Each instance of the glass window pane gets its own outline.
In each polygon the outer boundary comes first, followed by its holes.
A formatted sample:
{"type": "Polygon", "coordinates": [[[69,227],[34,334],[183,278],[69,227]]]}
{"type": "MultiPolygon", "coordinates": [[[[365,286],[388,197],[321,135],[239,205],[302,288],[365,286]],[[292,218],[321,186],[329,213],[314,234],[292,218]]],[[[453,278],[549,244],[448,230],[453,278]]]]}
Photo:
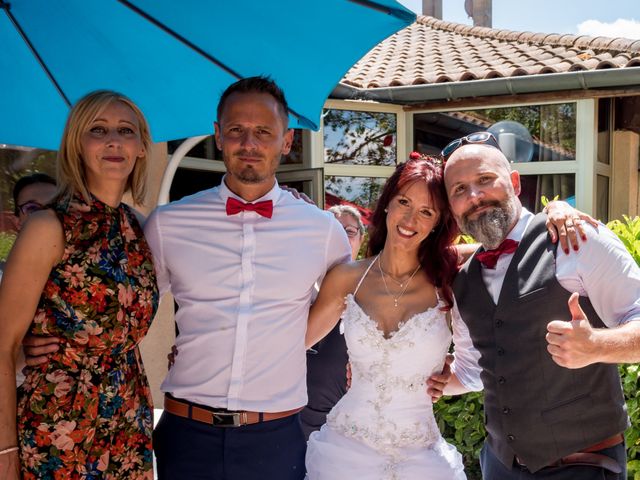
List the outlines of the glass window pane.
{"type": "Polygon", "coordinates": [[[303,164],[303,139],[302,141],[303,130],[299,129],[294,129],[294,136],[292,144],[290,153],[282,157],[281,164],[303,164]]]}
{"type": "Polygon", "coordinates": [[[175,201],[187,196],[203,190],[209,189],[220,184],[224,173],[220,172],[204,170],[183,168],[178,168],[175,173],[170,189],[170,201],[175,201]]]}
{"type": "Polygon", "coordinates": [[[609,220],[609,177],[597,175],[597,184],[596,207],[596,218],[606,224],[609,220]]]}
{"type": "Polygon", "coordinates": [[[560,200],[564,200],[575,207],[575,176],[572,174],[548,174],[546,175],[521,175],[521,193],[519,197],[523,205],[529,210],[536,213],[541,211],[543,207],[541,201],[542,195],[550,200],[554,199],[557,195],[560,200]]]}
{"type": "MultiPolygon", "coordinates": [[[[186,156],[196,158],[216,160],[222,160],[220,152],[217,148],[213,136],[210,136],[205,139],[196,145],[188,152],[186,156]]],[[[173,155],[177,149],[186,139],[179,139],[167,142],[168,154],[173,155]]]]}
{"type": "Polygon", "coordinates": [[[576,103],[571,103],[560,104],[497,108],[450,112],[417,114],[414,116],[415,142],[414,148],[422,153],[437,154],[451,141],[474,132],[487,130],[494,131],[506,154],[512,160],[519,162],[531,162],[569,160],[575,160],[576,136],[576,103]],[[515,122],[524,127],[531,137],[532,145],[516,136],[514,141],[510,141],[509,128],[514,126],[498,122],[515,122]],[[506,151],[510,147],[514,150],[513,159],[506,151]]]}
{"type": "MultiPolygon", "coordinates": [[[[378,199],[387,178],[369,177],[335,176],[325,176],[325,200],[327,205],[342,204],[354,204],[358,207],[372,212],[378,199]]],[[[365,215],[367,213],[360,211],[365,215]]]]}
{"type": "Polygon", "coordinates": [[[597,161],[606,164],[610,164],[611,121],[611,99],[606,98],[598,100],[598,120],[597,127],[598,131],[597,144],[597,161]]]}
{"type": "Polygon", "coordinates": [[[323,122],[324,128],[324,141],[325,163],[368,165],[379,165],[394,166],[397,161],[396,139],[397,135],[397,122],[396,115],[392,113],[369,112],[329,109],[324,112],[323,122]]]}

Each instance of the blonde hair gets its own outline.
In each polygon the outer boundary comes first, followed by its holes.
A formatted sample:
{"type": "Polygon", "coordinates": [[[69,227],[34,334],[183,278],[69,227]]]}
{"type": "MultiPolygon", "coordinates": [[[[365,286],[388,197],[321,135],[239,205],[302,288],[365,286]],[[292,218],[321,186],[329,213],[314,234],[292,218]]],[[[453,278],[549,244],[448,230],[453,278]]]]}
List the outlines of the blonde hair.
{"type": "Polygon", "coordinates": [[[332,213],[337,217],[343,215],[348,215],[357,221],[358,225],[359,232],[362,236],[366,230],[360,212],[355,208],[349,205],[334,205],[327,210],[332,213]]]}
{"type": "Polygon", "coordinates": [[[57,156],[57,181],[61,198],[70,198],[77,194],[81,195],[87,203],[91,203],[91,197],[88,187],[82,157],[81,139],[89,124],[105,110],[112,102],[120,102],[128,106],[136,116],[139,126],[139,133],[144,149],[144,155],[136,160],[134,167],[127,180],[125,192],[131,192],[135,204],[143,204],[146,192],[147,158],[151,144],[151,139],[148,124],[141,110],[127,97],[117,92],[106,90],[100,90],[89,93],[82,98],[72,107],[67,119],[57,156]]]}

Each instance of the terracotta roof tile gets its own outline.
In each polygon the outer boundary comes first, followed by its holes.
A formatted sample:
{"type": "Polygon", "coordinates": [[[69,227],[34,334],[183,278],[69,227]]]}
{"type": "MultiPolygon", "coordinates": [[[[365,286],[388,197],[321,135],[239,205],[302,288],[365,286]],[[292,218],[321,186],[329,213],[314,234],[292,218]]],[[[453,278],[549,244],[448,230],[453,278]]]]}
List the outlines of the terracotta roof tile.
{"type": "Polygon", "coordinates": [[[458,24],[421,15],[416,22],[379,44],[348,71],[342,83],[360,88],[371,88],[478,80],[494,78],[631,67],[640,66],[640,40],[628,39],[510,31],[458,24]]]}

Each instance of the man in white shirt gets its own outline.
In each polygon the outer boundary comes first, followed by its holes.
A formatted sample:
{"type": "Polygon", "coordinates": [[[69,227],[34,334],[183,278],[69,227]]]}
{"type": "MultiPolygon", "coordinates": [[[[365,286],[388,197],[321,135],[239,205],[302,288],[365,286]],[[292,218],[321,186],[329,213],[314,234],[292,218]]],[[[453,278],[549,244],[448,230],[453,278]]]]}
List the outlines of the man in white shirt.
{"type": "Polygon", "coordinates": [[[305,441],[297,414],[307,402],[304,336],[313,287],[333,265],[350,260],[350,246],[343,228],[331,213],[324,212],[280,189],[274,175],[282,155],[289,152],[294,132],[288,128],[287,105],[281,90],[271,80],[255,77],[238,81],[222,94],[214,135],[228,171],[219,186],[156,209],[145,224],[145,235],[153,252],[160,292],[171,291],[179,307],[176,316],[179,333],[176,340],[178,355],[161,388],[166,393],[165,410],[153,435],[159,479],[251,480],[256,479],[300,480],[304,477],[305,441]]]}
{"type": "Polygon", "coordinates": [[[453,317],[456,357],[453,367],[454,377],[444,390],[446,395],[485,388],[485,417],[488,436],[481,454],[481,465],[485,479],[626,479],[625,448],[622,433],[629,423],[615,363],[634,363],[640,361],[640,270],[619,240],[606,227],[586,228],[587,239],[576,253],[556,250],[547,237],[543,214],[535,216],[523,208],[517,196],[520,192],[520,179],[489,134],[484,132],[459,139],[445,148],[445,183],[452,211],[462,230],[474,236],[483,246],[463,267],[453,284],[457,305],[453,317]]]}

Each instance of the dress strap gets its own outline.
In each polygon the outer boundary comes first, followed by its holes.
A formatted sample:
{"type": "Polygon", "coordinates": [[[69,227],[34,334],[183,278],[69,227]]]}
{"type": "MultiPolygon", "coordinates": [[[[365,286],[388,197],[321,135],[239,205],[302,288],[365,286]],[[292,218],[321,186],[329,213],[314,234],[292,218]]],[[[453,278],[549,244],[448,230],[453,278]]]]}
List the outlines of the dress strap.
{"type": "Polygon", "coordinates": [[[372,267],[378,260],[380,253],[379,253],[369,265],[360,279],[353,293],[354,298],[364,279],[372,267]]]}

